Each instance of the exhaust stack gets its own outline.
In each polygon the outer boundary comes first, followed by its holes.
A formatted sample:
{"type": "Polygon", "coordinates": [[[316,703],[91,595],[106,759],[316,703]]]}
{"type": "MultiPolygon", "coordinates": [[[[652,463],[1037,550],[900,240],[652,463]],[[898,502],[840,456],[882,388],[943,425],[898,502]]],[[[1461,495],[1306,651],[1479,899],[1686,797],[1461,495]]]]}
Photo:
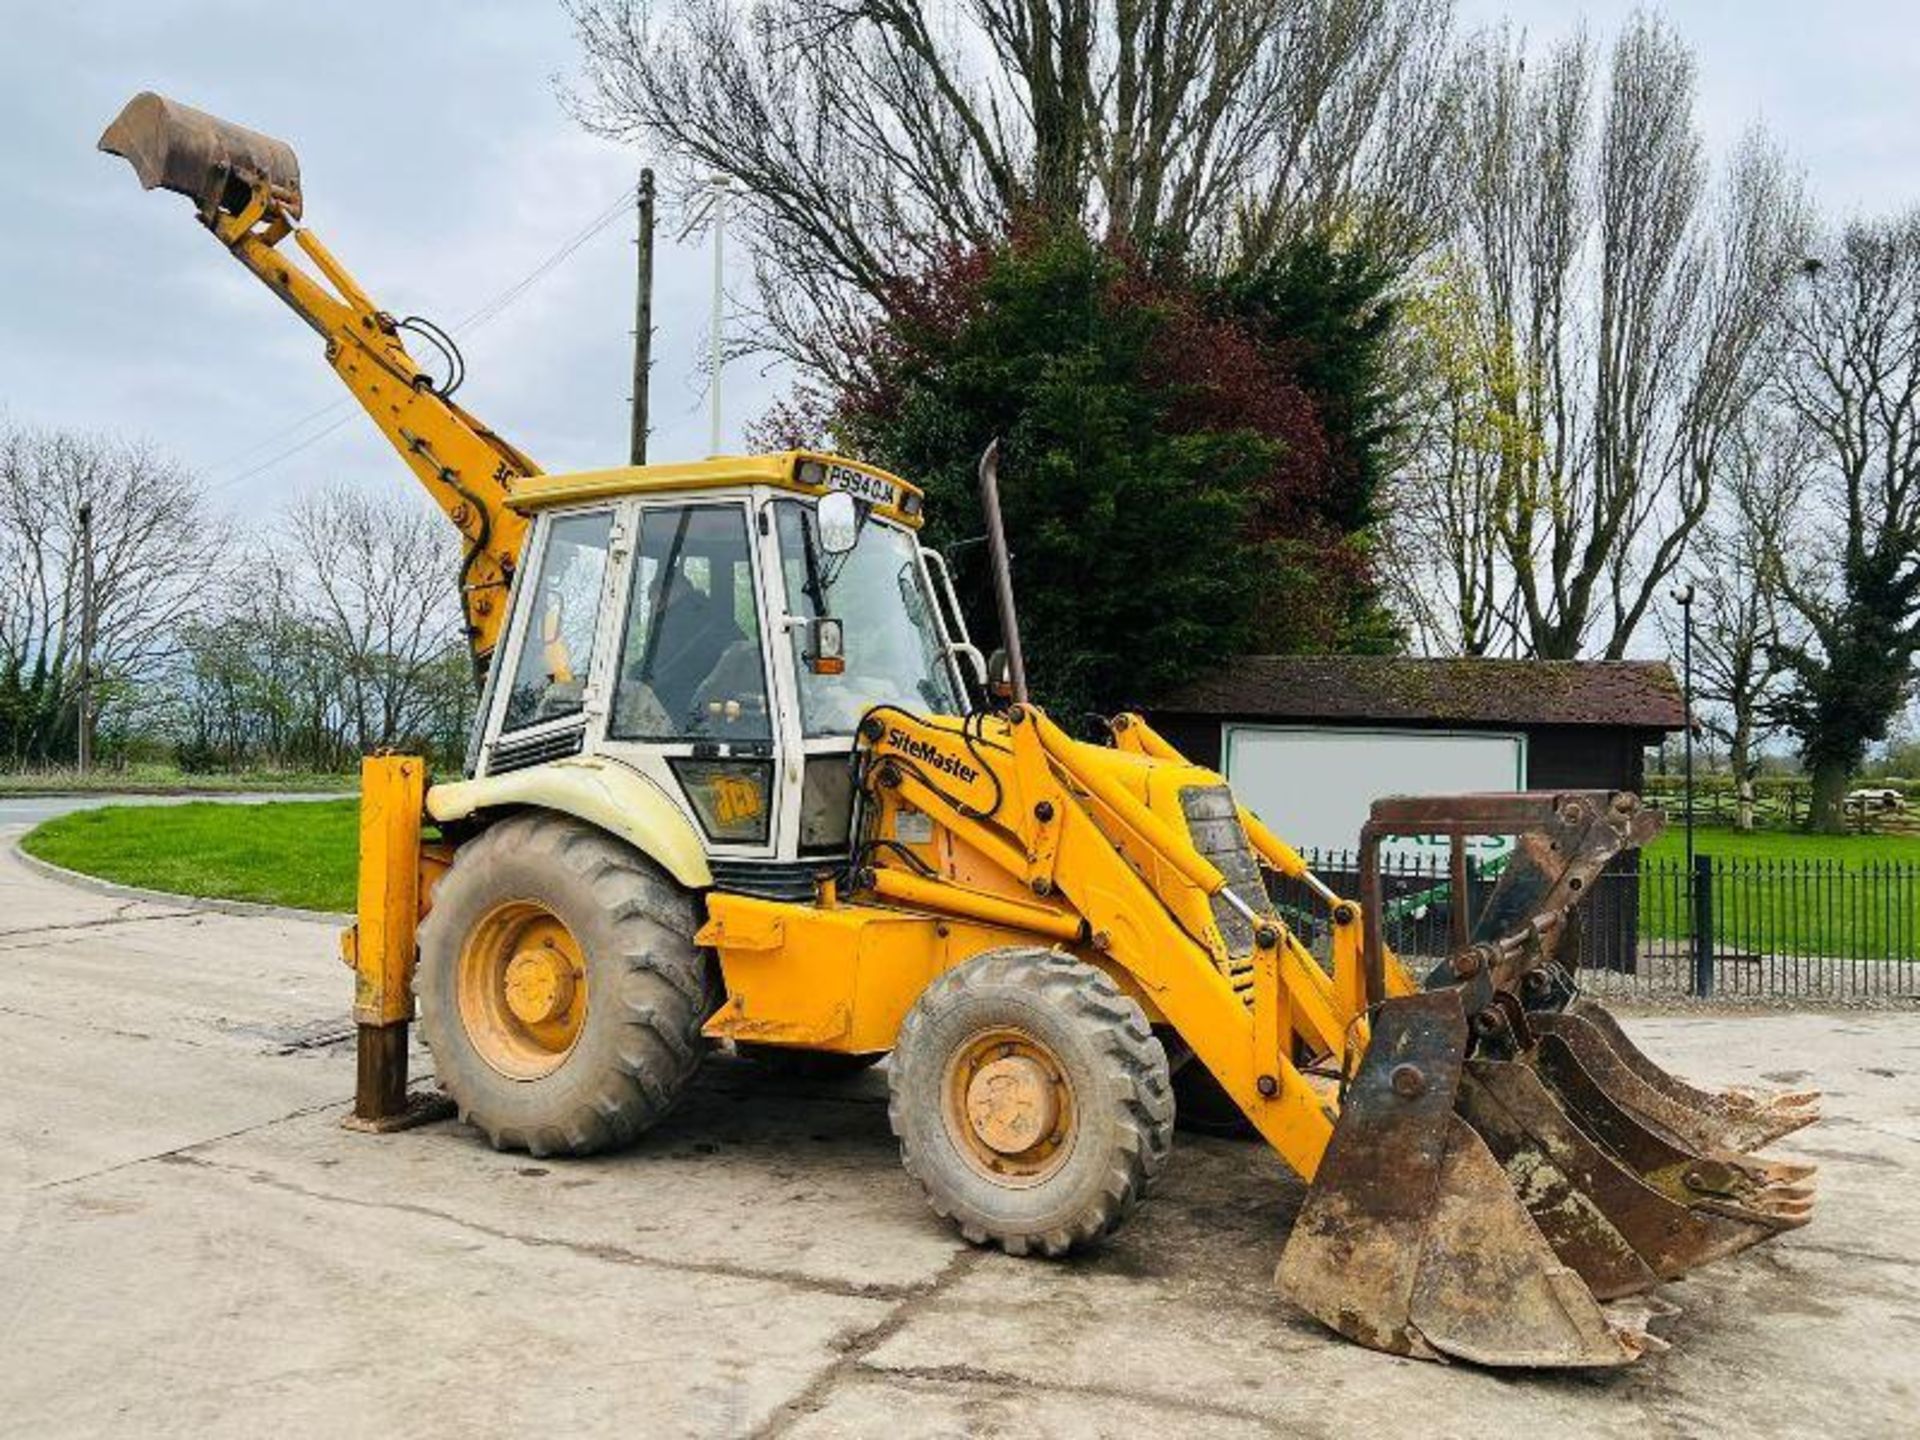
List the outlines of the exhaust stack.
{"type": "Polygon", "coordinates": [[[189,197],[207,221],[220,211],[235,215],[245,207],[255,187],[264,184],[270,196],[291,219],[300,218],[302,203],[298,160],[289,144],[147,91],[133,97],[101,136],[97,148],[128,160],[145,189],[161,188],[189,197]]]}

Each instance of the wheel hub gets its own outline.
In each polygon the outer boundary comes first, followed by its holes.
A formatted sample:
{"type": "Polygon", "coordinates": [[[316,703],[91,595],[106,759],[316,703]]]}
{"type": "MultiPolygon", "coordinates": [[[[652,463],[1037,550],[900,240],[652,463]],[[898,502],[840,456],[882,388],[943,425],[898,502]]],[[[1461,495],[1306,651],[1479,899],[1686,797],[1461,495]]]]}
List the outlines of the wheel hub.
{"type": "Polygon", "coordinates": [[[571,1006],[576,984],[571,964],[551,946],[543,945],[538,948],[521,950],[508,963],[504,981],[506,1004],[518,1019],[529,1025],[545,1024],[562,1015],[571,1006]]]}
{"type": "Polygon", "coordinates": [[[1072,1149],[1078,1121],[1073,1093],[1065,1068],[1051,1049],[1029,1033],[1014,1027],[996,1026],[971,1035],[953,1051],[946,1073],[945,1110],[947,1130],[962,1158],[980,1175],[1010,1189],[1040,1184],[1061,1168],[1072,1149]]]}
{"type": "Polygon", "coordinates": [[[1018,1054],[993,1061],[976,1071],[968,1085],[966,1104],[968,1118],[977,1137],[995,1152],[1008,1156],[1024,1153],[1054,1130],[1059,1108],[1045,1067],[1033,1058],[1018,1054]]]}
{"type": "Polygon", "coordinates": [[[555,913],[537,901],[513,900],[493,908],[473,927],[462,946],[457,975],[459,1013],[468,1038],[487,1065],[513,1080],[536,1080],[556,1071],[572,1051],[582,1031],[589,997],[584,953],[573,933],[555,913]]]}

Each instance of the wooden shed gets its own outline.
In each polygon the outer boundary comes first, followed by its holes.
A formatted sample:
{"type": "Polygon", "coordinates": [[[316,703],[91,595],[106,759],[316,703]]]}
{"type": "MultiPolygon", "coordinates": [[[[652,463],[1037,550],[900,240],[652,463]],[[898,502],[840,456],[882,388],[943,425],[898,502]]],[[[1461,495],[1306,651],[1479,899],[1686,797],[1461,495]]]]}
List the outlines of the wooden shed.
{"type": "MultiPolygon", "coordinates": [[[[1373,800],[1385,795],[1497,790],[1642,789],[1646,750],[1687,723],[1681,688],[1664,661],[1544,661],[1353,656],[1244,656],[1172,693],[1147,712],[1152,723],[1188,756],[1225,774],[1242,800],[1337,884],[1352,888],[1352,851],[1373,800]]],[[[1586,963],[1621,969],[1633,964],[1637,900],[1633,859],[1591,899],[1582,946],[1586,963]]],[[[1388,842],[1389,888],[1417,896],[1430,893],[1439,841],[1414,839],[1388,842]]],[[[1483,873],[1494,874],[1511,841],[1473,842],[1483,873]]],[[[1395,943],[1427,948],[1441,937],[1404,934],[1395,943]]]]}

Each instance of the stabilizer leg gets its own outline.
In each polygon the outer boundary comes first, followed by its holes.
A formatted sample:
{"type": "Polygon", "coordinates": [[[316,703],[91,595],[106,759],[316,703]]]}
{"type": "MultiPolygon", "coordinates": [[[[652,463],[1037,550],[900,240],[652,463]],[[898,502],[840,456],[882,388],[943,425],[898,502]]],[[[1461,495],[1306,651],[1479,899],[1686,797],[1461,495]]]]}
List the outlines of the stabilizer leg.
{"type": "Polygon", "coordinates": [[[354,1110],[345,1123],[349,1128],[383,1134],[445,1117],[453,1112],[452,1100],[438,1092],[408,1094],[408,1038],[413,1009],[412,976],[421,903],[422,824],[426,765],[421,757],[382,755],[363,760],[360,823],[360,852],[356,924],[342,935],[342,957],[355,973],[354,1017],[357,1029],[357,1071],[354,1110]]]}

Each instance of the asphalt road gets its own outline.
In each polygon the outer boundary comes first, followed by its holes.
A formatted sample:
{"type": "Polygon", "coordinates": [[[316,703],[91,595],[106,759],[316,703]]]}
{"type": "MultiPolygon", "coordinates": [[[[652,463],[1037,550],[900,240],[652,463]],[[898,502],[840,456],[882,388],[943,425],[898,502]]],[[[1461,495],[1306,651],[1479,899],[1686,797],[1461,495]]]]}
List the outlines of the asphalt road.
{"type": "Polygon", "coordinates": [[[1830,1118],[1779,1149],[1821,1163],[1822,1208],[1812,1227],[1670,1285],[1672,1350],[1625,1372],[1586,1376],[1499,1374],[1385,1358],[1331,1338],[1274,1297],[1269,1278],[1302,1190],[1259,1146],[1183,1137],[1160,1187],[1130,1226],[1101,1254],[1061,1265],[970,1250],[930,1213],[898,1166],[876,1073],[840,1087],[777,1086],[746,1066],[714,1063],[677,1116],[627,1154],[567,1164],[496,1153],[457,1122],[375,1139],[340,1129],[353,1077],[347,981],[330,926],[115,900],[46,880],[0,853],[0,1054],[0,1436],[496,1436],[500,1435],[1107,1436],[1614,1436],[1909,1435],[1920,1432],[1920,1274],[1910,1254],[1920,1226],[1920,1020],[1911,1014],[1654,1017],[1630,1022],[1649,1049],[1698,1079],[1823,1086],[1830,1118]]]}

